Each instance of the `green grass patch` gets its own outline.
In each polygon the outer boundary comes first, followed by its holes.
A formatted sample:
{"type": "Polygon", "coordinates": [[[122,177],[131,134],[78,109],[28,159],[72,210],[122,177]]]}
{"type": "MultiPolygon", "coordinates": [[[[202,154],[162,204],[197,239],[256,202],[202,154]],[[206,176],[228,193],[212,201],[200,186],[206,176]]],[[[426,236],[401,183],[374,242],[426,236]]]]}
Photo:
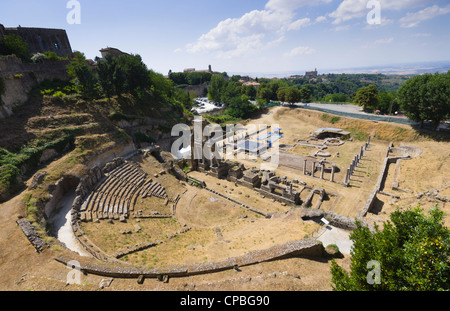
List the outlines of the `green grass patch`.
{"type": "Polygon", "coordinates": [[[337,116],[331,116],[327,114],[323,114],[321,117],[321,120],[329,123],[334,124],[338,123],[341,119],[341,117],[337,116]]]}

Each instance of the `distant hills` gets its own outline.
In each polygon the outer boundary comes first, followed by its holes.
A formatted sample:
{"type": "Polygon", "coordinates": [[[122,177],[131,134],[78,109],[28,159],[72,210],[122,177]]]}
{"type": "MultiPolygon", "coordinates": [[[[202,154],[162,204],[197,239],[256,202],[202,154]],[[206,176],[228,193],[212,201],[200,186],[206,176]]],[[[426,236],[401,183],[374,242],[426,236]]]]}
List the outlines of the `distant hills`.
{"type": "MultiPolygon", "coordinates": [[[[373,74],[396,75],[417,75],[427,73],[444,73],[450,70],[450,60],[448,61],[428,62],[395,64],[375,66],[336,69],[318,68],[319,75],[331,73],[338,74],[357,74],[362,73],[373,74]]],[[[283,78],[296,75],[304,75],[306,71],[296,70],[298,71],[271,72],[247,73],[230,72],[229,75],[248,75],[252,77],[273,78],[283,78]]]]}

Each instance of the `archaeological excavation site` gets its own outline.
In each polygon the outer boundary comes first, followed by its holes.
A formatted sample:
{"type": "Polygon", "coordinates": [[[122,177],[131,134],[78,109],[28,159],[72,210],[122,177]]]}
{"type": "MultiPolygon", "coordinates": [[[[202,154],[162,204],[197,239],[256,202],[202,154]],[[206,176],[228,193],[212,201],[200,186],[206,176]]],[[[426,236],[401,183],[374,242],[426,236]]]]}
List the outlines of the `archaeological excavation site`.
{"type": "MultiPolygon", "coordinates": [[[[358,224],[371,228],[375,225],[382,226],[389,214],[399,208],[413,207],[420,203],[425,210],[437,204],[447,211],[450,192],[448,148],[446,144],[414,138],[406,141],[397,141],[391,136],[397,125],[342,119],[341,124],[345,130],[328,127],[317,112],[275,107],[259,118],[246,123],[244,132],[217,142],[216,147],[235,146],[233,159],[194,159],[194,148],[207,146],[207,139],[193,140],[189,156],[184,158],[173,157],[168,147],[177,137],[168,137],[159,143],[139,144],[129,141],[105,145],[76,164],[70,158],[78,148],[67,155],[50,163],[34,174],[27,183],[28,187],[22,194],[3,204],[24,207],[17,212],[14,231],[21,230],[21,253],[33,251],[39,262],[39,270],[30,266],[32,272],[15,274],[16,286],[66,286],[66,275],[71,271],[80,271],[87,282],[78,288],[85,290],[97,288],[100,280],[113,289],[173,289],[177,290],[212,289],[275,289],[329,290],[329,263],[333,259],[346,264],[351,253],[350,234],[358,224]],[[252,153],[251,146],[264,143],[277,132],[276,143],[265,144],[265,151],[252,153]],[[267,165],[277,149],[278,166],[272,169],[267,165]],[[42,270],[52,269],[53,278],[38,278],[42,270]],[[264,130],[251,131],[253,124],[265,124],[264,130]],[[36,205],[36,218],[30,217],[30,204],[36,205]],[[366,132],[355,137],[355,126],[366,132]]],[[[127,130],[145,127],[151,129],[152,125],[122,123],[127,130]]],[[[194,119],[194,126],[205,127],[207,123],[204,119],[194,119]]],[[[75,144],[84,142],[80,136],[75,144]]]]}
{"type": "MultiPolygon", "coordinates": [[[[373,238],[368,244],[358,243],[358,234],[369,236],[391,228],[390,218],[406,211],[442,212],[443,226],[450,226],[450,135],[437,127],[448,124],[442,116],[433,123],[375,111],[368,112],[348,101],[358,90],[376,82],[387,89],[397,88],[410,77],[318,75],[317,69],[307,75],[278,79],[252,78],[213,71],[210,64],[207,70],[188,69],[165,76],[147,68],[140,55],[128,54],[110,46],[100,50],[101,58],[89,59],[81,52],[73,52],[65,30],[21,27],[10,28],[0,25],[0,291],[98,291],[162,292],[181,291],[277,291],[284,292],[336,290],[336,266],[347,271],[355,267],[355,245],[372,250],[373,238]],[[7,42],[30,47],[29,53],[21,57],[4,48],[7,42]],[[326,94],[336,91],[329,85],[349,85],[355,86],[345,94],[326,94]],[[332,104],[330,95],[343,95],[347,103],[332,104]],[[327,98],[326,108],[311,107],[323,98],[327,98]],[[319,96],[317,91],[330,88],[319,96]]],[[[440,237],[434,237],[437,225],[417,233],[420,245],[408,260],[421,263],[429,253],[430,241],[448,274],[448,245],[442,250],[440,237]],[[429,240],[420,240],[423,234],[431,232],[429,240]]],[[[436,86],[447,78],[436,75],[436,86]]],[[[448,229],[442,229],[445,240],[449,238],[448,229]]],[[[390,109],[398,108],[393,96],[390,109]]],[[[398,250],[381,255],[380,261],[398,250]]]]}

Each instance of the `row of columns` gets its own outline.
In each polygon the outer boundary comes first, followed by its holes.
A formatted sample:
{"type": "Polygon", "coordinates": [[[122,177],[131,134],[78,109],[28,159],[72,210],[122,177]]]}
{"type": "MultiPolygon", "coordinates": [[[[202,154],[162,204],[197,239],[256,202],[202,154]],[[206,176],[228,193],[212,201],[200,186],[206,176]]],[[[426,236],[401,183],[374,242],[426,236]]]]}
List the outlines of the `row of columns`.
{"type": "Polygon", "coordinates": [[[350,166],[347,170],[346,176],[344,184],[348,186],[350,182],[351,178],[351,177],[358,166],[365,153],[370,145],[371,137],[369,136],[368,140],[365,144],[365,145],[361,147],[361,150],[359,154],[357,154],[350,165],[350,166]]]}
{"type": "MultiPolygon", "coordinates": [[[[320,179],[324,180],[325,163],[321,162],[319,164],[321,168],[320,179]]],[[[331,169],[331,174],[330,181],[333,182],[334,182],[334,178],[336,170],[336,167],[333,165],[331,169]]],[[[316,163],[317,162],[312,162],[312,169],[311,176],[315,178],[316,163]]],[[[306,175],[307,175],[307,171],[306,167],[307,163],[307,159],[304,160],[303,170],[303,174],[306,175]]]]}
{"type": "MultiPolygon", "coordinates": [[[[344,183],[347,187],[350,184],[351,177],[358,166],[365,153],[369,147],[371,140],[370,135],[367,142],[361,148],[360,152],[356,155],[346,173],[346,177],[344,183]]],[[[319,164],[321,169],[320,174],[320,179],[324,180],[325,163],[321,162],[319,164]]],[[[336,167],[333,165],[331,169],[331,173],[330,182],[334,182],[335,175],[336,171],[336,167]]],[[[304,159],[303,168],[303,174],[307,176],[307,159],[304,159]]],[[[311,176],[315,178],[316,162],[312,162],[312,167],[311,176]]]]}

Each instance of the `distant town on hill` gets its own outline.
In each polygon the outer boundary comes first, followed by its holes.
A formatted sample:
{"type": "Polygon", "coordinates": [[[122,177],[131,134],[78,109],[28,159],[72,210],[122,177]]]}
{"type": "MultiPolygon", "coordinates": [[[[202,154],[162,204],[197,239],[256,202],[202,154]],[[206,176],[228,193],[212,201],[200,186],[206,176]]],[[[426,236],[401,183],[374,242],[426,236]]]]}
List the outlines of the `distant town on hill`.
{"type": "MultiPolygon", "coordinates": [[[[450,70],[450,59],[449,61],[431,62],[404,63],[402,64],[390,64],[368,67],[342,68],[338,69],[318,68],[321,74],[358,74],[356,73],[365,74],[373,74],[396,75],[417,75],[427,73],[444,73],[450,70]]],[[[248,75],[252,77],[275,78],[275,77],[282,78],[298,75],[304,75],[307,70],[300,70],[284,72],[263,72],[247,73],[239,72],[229,72],[230,75],[248,75]]]]}

